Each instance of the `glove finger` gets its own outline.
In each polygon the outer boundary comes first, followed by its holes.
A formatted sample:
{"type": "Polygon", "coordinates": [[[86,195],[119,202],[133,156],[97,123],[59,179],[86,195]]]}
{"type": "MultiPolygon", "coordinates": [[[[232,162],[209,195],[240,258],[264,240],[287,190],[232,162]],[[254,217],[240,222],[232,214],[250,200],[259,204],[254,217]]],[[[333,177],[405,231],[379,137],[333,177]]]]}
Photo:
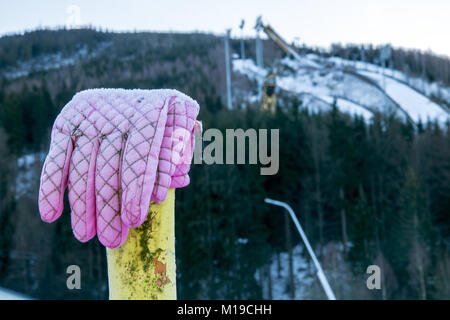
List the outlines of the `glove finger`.
{"type": "Polygon", "coordinates": [[[123,157],[122,171],[121,175],[123,192],[122,197],[121,212],[122,221],[127,225],[131,227],[136,227],[143,223],[146,218],[155,181],[159,152],[164,132],[167,115],[167,104],[164,104],[163,110],[153,109],[143,114],[141,119],[137,122],[133,131],[128,138],[123,157]]]}
{"type": "Polygon", "coordinates": [[[115,133],[104,137],[101,142],[97,156],[95,184],[96,194],[97,232],[97,237],[102,244],[109,248],[115,248],[121,246],[125,241],[127,237],[129,228],[123,224],[120,215],[121,187],[119,171],[125,138],[121,133],[115,133]]]}
{"type": "Polygon", "coordinates": [[[99,144],[99,139],[96,137],[92,138],[82,135],[76,139],[72,155],[68,180],[68,195],[70,206],[72,211],[71,218],[73,232],[76,238],[81,242],[85,242],[91,239],[96,234],[95,211],[95,178],[96,156],[98,152],[99,144]]]}
{"type": "Polygon", "coordinates": [[[173,146],[173,123],[175,115],[176,114],[168,112],[167,121],[159,155],[159,160],[157,168],[156,177],[152,194],[151,200],[157,203],[161,202],[166,198],[167,192],[171,182],[171,177],[173,173],[175,168],[171,161],[172,153],[171,151],[173,146]]]}
{"type": "Polygon", "coordinates": [[[189,184],[189,178],[187,174],[189,170],[194,148],[194,131],[195,119],[199,110],[198,104],[180,99],[175,98],[170,101],[165,131],[160,153],[155,186],[152,196],[152,200],[157,203],[162,201],[166,198],[169,187],[181,187],[189,184]]]}
{"type": "Polygon", "coordinates": [[[189,177],[188,172],[189,172],[194,152],[195,144],[195,119],[198,113],[199,106],[190,102],[186,102],[182,104],[179,104],[177,113],[182,114],[185,121],[184,126],[180,126],[180,123],[176,124],[173,134],[174,145],[172,150],[172,157],[171,159],[175,166],[175,170],[172,174],[172,179],[169,188],[176,188],[183,187],[189,184],[189,177]]]}
{"type": "Polygon", "coordinates": [[[42,220],[49,222],[55,221],[61,214],[63,210],[63,203],[64,193],[67,183],[67,178],[69,167],[70,158],[72,153],[73,145],[70,135],[62,133],[58,130],[54,130],[53,133],[49,152],[44,163],[41,177],[39,193],[39,209],[42,220]]]}

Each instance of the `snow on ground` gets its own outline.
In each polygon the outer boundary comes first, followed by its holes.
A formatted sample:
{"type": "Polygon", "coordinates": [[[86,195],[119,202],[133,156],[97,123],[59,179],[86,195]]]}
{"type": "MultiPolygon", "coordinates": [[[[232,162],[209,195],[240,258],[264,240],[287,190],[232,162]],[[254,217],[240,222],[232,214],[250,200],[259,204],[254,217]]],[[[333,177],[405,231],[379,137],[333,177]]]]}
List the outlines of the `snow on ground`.
{"type": "Polygon", "coordinates": [[[428,98],[407,85],[388,77],[385,77],[381,74],[364,71],[360,71],[358,72],[374,80],[385,89],[386,93],[404,109],[417,124],[421,119],[423,123],[429,119],[433,120],[435,119],[444,124],[449,118],[449,114],[440,106],[432,101],[428,98]]]}
{"type": "Polygon", "coordinates": [[[423,93],[424,94],[429,97],[433,95],[440,98],[449,103],[450,103],[450,87],[444,87],[435,82],[429,82],[421,78],[416,78],[410,77],[406,74],[398,70],[391,69],[387,69],[380,66],[365,62],[360,61],[356,61],[346,60],[342,58],[338,57],[331,57],[326,60],[332,62],[337,66],[342,67],[346,66],[350,66],[356,69],[360,74],[362,71],[366,71],[379,74],[383,74],[389,77],[404,83],[423,93]]]}
{"type": "MultiPolygon", "coordinates": [[[[363,118],[368,122],[372,119],[373,115],[374,114],[370,111],[364,108],[359,105],[347,100],[343,99],[336,99],[337,108],[342,112],[347,113],[351,115],[356,115],[363,118]]],[[[332,104],[334,100],[334,97],[333,97],[327,96],[329,97],[321,97],[330,104],[332,104]]]]}
{"type": "MultiPolygon", "coordinates": [[[[407,115],[416,123],[421,119],[424,123],[429,119],[445,123],[449,118],[449,114],[445,108],[432,101],[425,95],[408,85],[406,81],[410,81],[402,72],[394,70],[388,70],[372,64],[358,61],[350,61],[335,57],[321,60],[330,62],[338,67],[324,68],[316,68],[303,62],[309,58],[314,65],[319,65],[320,57],[313,55],[307,55],[302,61],[287,58],[283,58],[277,69],[277,87],[293,94],[306,94],[310,95],[308,99],[314,102],[312,106],[305,105],[314,111],[326,110],[336,97],[339,110],[346,113],[359,115],[368,120],[372,118],[373,112],[380,112],[386,114],[394,114],[402,119],[407,119],[407,115]],[[350,65],[356,69],[356,74],[345,72],[341,67],[350,65]]],[[[233,64],[233,71],[243,74],[251,80],[257,81],[261,85],[265,76],[268,74],[268,70],[259,67],[250,59],[234,59],[233,64]]],[[[450,98],[450,89],[437,87],[435,83],[433,89],[428,85],[428,92],[438,92],[440,96],[444,96],[449,89],[448,94],[450,98]]]]}
{"type": "Polygon", "coordinates": [[[317,113],[329,111],[331,110],[331,104],[330,104],[326,101],[314,95],[307,93],[301,93],[300,95],[303,102],[303,107],[307,108],[308,111],[312,113],[317,113]]]}
{"type": "Polygon", "coordinates": [[[439,98],[445,101],[450,104],[450,87],[444,87],[435,82],[430,83],[420,78],[407,78],[405,81],[407,84],[428,96],[434,96],[439,98]]]}
{"type": "Polygon", "coordinates": [[[43,55],[26,61],[19,62],[18,66],[9,68],[2,72],[7,79],[14,79],[27,76],[32,72],[41,71],[46,71],[54,69],[58,69],[67,66],[73,65],[79,61],[93,58],[97,56],[112,45],[112,42],[102,42],[91,52],[89,54],[87,47],[80,48],[74,55],[67,57],[63,57],[61,53],[43,55]]]}
{"type": "MultiPolygon", "coordinates": [[[[310,296],[307,295],[308,288],[316,281],[314,271],[312,266],[305,258],[303,254],[303,245],[299,245],[293,248],[293,265],[295,289],[295,299],[306,299],[310,296]]],[[[280,253],[280,263],[281,269],[278,271],[278,264],[276,256],[273,256],[270,271],[271,269],[272,285],[272,297],[276,300],[286,300],[290,299],[288,287],[289,279],[289,257],[287,253],[280,253]]],[[[268,284],[266,280],[263,290],[265,298],[268,298],[268,284]]],[[[258,273],[256,273],[254,277],[258,280],[258,273]]]]}
{"type": "Polygon", "coordinates": [[[22,156],[17,159],[17,163],[18,169],[16,181],[16,198],[18,199],[24,195],[28,193],[32,194],[34,190],[36,178],[35,180],[34,174],[38,174],[36,170],[36,165],[42,164],[45,158],[46,153],[42,152],[41,153],[29,154],[22,156]]]}
{"type": "MultiPolygon", "coordinates": [[[[287,70],[281,70],[276,77],[277,87],[287,92],[294,94],[307,94],[310,96],[306,102],[314,102],[313,106],[306,103],[304,105],[313,111],[320,111],[329,110],[331,101],[336,97],[338,98],[338,108],[344,112],[360,115],[367,119],[371,118],[373,106],[381,106],[392,110],[396,108],[394,104],[376,87],[353,76],[346,74],[339,70],[322,70],[299,67],[298,61],[286,58],[282,60],[281,65],[290,68],[287,70]]],[[[267,74],[267,70],[261,68],[255,65],[251,59],[233,61],[233,70],[245,75],[251,80],[256,80],[260,85],[267,74]]],[[[387,110],[376,110],[384,113],[387,110]]]]}
{"type": "Polygon", "coordinates": [[[32,166],[34,162],[34,154],[29,154],[21,157],[17,159],[18,170],[18,174],[16,180],[16,195],[17,199],[24,195],[28,193],[32,187],[33,181],[33,173],[32,166]]]}
{"type": "Polygon", "coordinates": [[[357,104],[347,100],[330,96],[322,96],[320,97],[306,93],[302,93],[300,96],[304,106],[308,111],[312,113],[316,113],[330,111],[334,102],[336,102],[337,107],[340,111],[348,114],[352,116],[355,115],[361,117],[368,122],[372,119],[373,113],[357,104]]]}
{"type": "Polygon", "coordinates": [[[309,56],[301,57],[303,56],[299,56],[295,59],[291,59],[287,58],[287,57],[283,59],[285,63],[289,65],[293,68],[295,69],[302,68],[309,68],[318,69],[322,67],[321,65],[312,59],[312,56],[307,57],[309,56]]]}
{"type": "Polygon", "coordinates": [[[8,289],[2,288],[0,288],[0,300],[30,300],[30,298],[26,296],[12,291],[8,289]]]}
{"type": "MultiPolygon", "coordinates": [[[[364,276],[353,274],[350,266],[345,258],[343,243],[331,241],[324,245],[322,249],[322,255],[317,257],[319,260],[332,290],[338,299],[348,298],[355,299],[364,299],[370,297],[363,295],[355,295],[355,288],[365,288],[365,281],[364,276]]],[[[295,289],[295,299],[328,299],[318,278],[316,268],[306,252],[305,245],[302,242],[293,248],[293,270],[295,289]]],[[[270,272],[272,281],[272,298],[276,300],[285,300],[290,299],[289,288],[289,256],[285,251],[279,254],[279,262],[276,255],[271,257],[270,272]]],[[[269,289],[269,283],[267,274],[263,276],[262,289],[264,299],[270,298],[269,289]]],[[[260,277],[260,273],[256,271],[255,276],[256,281],[261,284],[260,277]]],[[[348,241],[347,248],[353,247],[352,243],[348,241]]],[[[317,255],[319,250],[314,249],[317,255]]],[[[368,293],[364,289],[363,293],[368,293]]]]}
{"type": "Polygon", "coordinates": [[[331,57],[326,60],[332,62],[337,66],[340,67],[350,66],[358,70],[374,72],[375,73],[381,73],[379,74],[385,73],[385,74],[398,79],[403,80],[405,79],[405,75],[401,71],[390,69],[383,68],[383,67],[366,62],[360,61],[347,60],[339,57],[331,57]]]}
{"type": "Polygon", "coordinates": [[[236,72],[246,75],[249,79],[254,80],[261,80],[268,74],[267,70],[261,68],[256,65],[252,59],[234,59],[232,63],[233,71],[236,72]]]}
{"type": "Polygon", "coordinates": [[[296,65],[288,62],[290,59],[284,59],[281,63],[287,65],[294,69],[293,73],[285,73],[277,77],[277,86],[285,91],[300,93],[304,92],[309,93],[318,97],[330,96],[335,97],[344,97],[349,100],[364,106],[383,105],[387,103],[386,98],[381,92],[372,86],[352,76],[346,74],[339,70],[321,70],[295,69],[291,67],[296,65]]]}

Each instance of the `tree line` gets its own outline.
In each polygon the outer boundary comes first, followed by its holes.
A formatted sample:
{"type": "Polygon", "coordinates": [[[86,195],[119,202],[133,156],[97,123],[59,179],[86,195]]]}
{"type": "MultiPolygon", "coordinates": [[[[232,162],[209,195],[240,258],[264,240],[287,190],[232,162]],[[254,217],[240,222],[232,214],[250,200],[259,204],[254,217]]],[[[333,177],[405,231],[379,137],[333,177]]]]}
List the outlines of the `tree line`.
{"type": "MultiPolygon", "coordinates": [[[[280,170],[275,176],[261,176],[258,165],[193,165],[190,172],[191,185],[176,192],[176,243],[179,298],[203,299],[210,298],[270,298],[274,296],[274,287],[280,283],[287,294],[294,298],[302,288],[308,298],[324,298],[310,262],[311,283],[298,283],[294,260],[299,258],[294,248],[302,244],[287,215],[277,208],[263,203],[265,197],[286,201],[293,207],[322,263],[338,298],[398,299],[403,298],[443,299],[450,297],[450,218],[450,126],[433,122],[421,123],[416,126],[376,114],[371,122],[344,114],[335,107],[329,112],[309,114],[306,102],[292,97],[285,98],[274,115],[259,112],[259,105],[244,102],[235,110],[227,110],[222,102],[224,65],[222,39],[211,35],[176,35],[130,33],[114,35],[112,48],[103,55],[62,68],[34,73],[25,78],[0,80],[0,285],[41,298],[107,298],[106,256],[103,248],[96,239],[82,245],[72,235],[67,199],[62,218],[50,225],[40,221],[37,205],[37,195],[43,158],[48,149],[50,128],[61,107],[78,91],[89,87],[174,88],[193,96],[201,104],[200,118],[205,128],[217,128],[222,131],[231,128],[280,129],[280,170]],[[378,264],[383,271],[382,291],[370,291],[365,287],[366,267],[372,264],[378,264]],[[83,273],[83,290],[67,291],[65,268],[78,263],[83,273]],[[287,264],[281,257],[287,254],[287,264]],[[286,269],[288,277],[281,276],[286,269]]],[[[265,42],[268,61],[281,53],[265,42]]],[[[74,35],[72,42],[82,41],[74,35]]]]}

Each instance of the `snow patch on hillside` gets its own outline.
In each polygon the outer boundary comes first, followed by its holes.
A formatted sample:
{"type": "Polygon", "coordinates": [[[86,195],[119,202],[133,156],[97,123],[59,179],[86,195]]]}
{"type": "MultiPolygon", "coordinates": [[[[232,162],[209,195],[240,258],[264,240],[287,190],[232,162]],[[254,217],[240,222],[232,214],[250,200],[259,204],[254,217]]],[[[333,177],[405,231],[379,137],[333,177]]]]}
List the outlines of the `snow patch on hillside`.
{"type": "Polygon", "coordinates": [[[63,57],[61,53],[43,55],[26,61],[19,62],[17,66],[8,68],[1,73],[8,79],[14,79],[27,76],[32,72],[45,71],[62,68],[63,67],[73,65],[80,61],[96,57],[106,49],[112,45],[112,42],[102,42],[94,49],[90,53],[85,45],[77,51],[74,55],[67,57],[63,57]]]}
{"type": "Polygon", "coordinates": [[[45,160],[46,153],[40,152],[42,153],[31,154],[27,154],[22,156],[17,159],[17,165],[18,169],[16,181],[16,198],[18,199],[27,194],[31,194],[35,191],[36,185],[35,187],[36,180],[34,175],[40,172],[40,166],[45,160]],[[39,165],[39,168],[35,167],[39,165]]]}
{"type": "MultiPolygon", "coordinates": [[[[373,118],[373,113],[370,111],[364,108],[359,105],[347,100],[343,99],[336,99],[337,108],[343,113],[347,113],[351,115],[355,115],[361,117],[368,122],[373,118]]],[[[331,97],[324,97],[322,98],[330,104],[334,102],[335,98],[331,97]]]]}
{"type": "Polygon", "coordinates": [[[254,80],[262,80],[268,74],[267,70],[264,69],[257,66],[252,59],[234,59],[232,65],[234,73],[235,72],[237,72],[246,75],[249,79],[254,80]]]}
{"type": "MultiPolygon", "coordinates": [[[[307,290],[315,280],[315,275],[311,265],[310,264],[303,255],[303,246],[299,245],[293,248],[293,264],[295,291],[295,298],[300,300],[309,298],[307,290]]],[[[279,257],[281,268],[278,268],[277,256],[273,256],[270,268],[272,281],[272,298],[276,300],[291,300],[289,292],[289,257],[288,253],[281,252],[279,257]]],[[[267,299],[269,296],[269,291],[268,282],[265,280],[263,290],[263,297],[267,299]]],[[[254,277],[259,281],[259,275],[257,272],[254,277]]]]}

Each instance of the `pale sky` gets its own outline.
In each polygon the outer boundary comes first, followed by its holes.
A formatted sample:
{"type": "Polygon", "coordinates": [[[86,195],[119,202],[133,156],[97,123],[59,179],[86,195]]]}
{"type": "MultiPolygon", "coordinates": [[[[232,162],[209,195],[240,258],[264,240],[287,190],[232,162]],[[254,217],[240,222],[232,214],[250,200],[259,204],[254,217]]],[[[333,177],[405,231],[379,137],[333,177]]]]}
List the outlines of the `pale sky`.
{"type": "Polygon", "coordinates": [[[450,55],[450,0],[278,0],[192,0],[188,1],[174,0],[127,0],[123,1],[115,0],[0,0],[0,34],[29,30],[41,26],[53,27],[66,25],[71,17],[78,21],[75,15],[68,12],[69,5],[75,5],[80,9],[79,22],[83,25],[91,25],[117,31],[147,30],[156,31],[201,31],[222,34],[226,28],[232,28],[232,36],[240,36],[239,23],[244,18],[246,22],[244,30],[247,37],[256,34],[253,28],[257,16],[262,15],[264,20],[289,41],[299,37],[300,41],[312,46],[328,47],[332,42],[350,43],[383,44],[390,43],[394,46],[426,50],[430,49],[436,53],[450,55]]]}

